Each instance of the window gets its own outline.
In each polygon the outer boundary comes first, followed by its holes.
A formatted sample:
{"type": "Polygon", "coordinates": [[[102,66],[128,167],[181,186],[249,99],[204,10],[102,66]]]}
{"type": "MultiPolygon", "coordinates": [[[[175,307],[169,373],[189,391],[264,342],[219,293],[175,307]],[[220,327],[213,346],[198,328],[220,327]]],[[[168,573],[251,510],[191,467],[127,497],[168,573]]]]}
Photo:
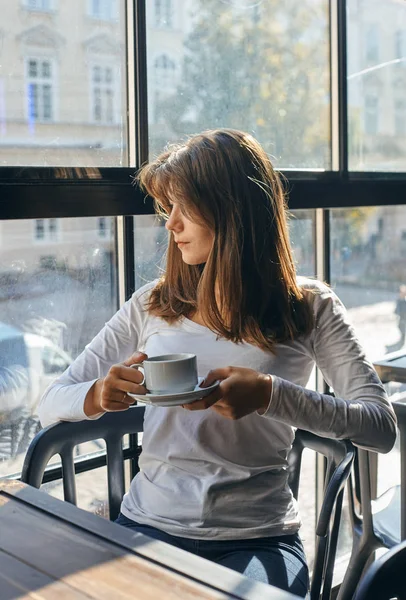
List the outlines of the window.
{"type": "Polygon", "coordinates": [[[366,52],[366,60],[369,62],[377,62],[379,59],[379,30],[377,24],[372,24],[367,26],[366,37],[366,44],[365,48],[366,52]]]}
{"type": "Polygon", "coordinates": [[[173,4],[172,0],[155,0],[155,26],[165,28],[173,28],[173,4]]]}
{"type": "Polygon", "coordinates": [[[395,58],[399,59],[403,59],[402,65],[406,67],[406,30],[397,30],[395,33],[395,58]]]}
{"type": "Polygon", "coordinates": [[[49,219],[36,219],[34,222],[34,234],[35,240],[42,241],[57,241],[59,232],[59,224],[58,219],[53,218],[49,219]]]}
{"type": "Polygon", "coordinates": [[[167,55],[162,55],[155,59],[154,67],[155,83],[158,88],[163,89],[161,88],[167,89],[168,87],[172,87],[174,83],[173,79],[176,71],[176,66],[174,61],[170,59],[167,55]]]}
{"type": "Polygon", "coordinates": [[[368,134],[373,135],[378,133],[378,108],[379,102],[377,96],[367,95],[365,99],[365,103],[364,122],[365,133],[368,134]]]}
{"type": "Polygon", "coordinates": [[[151,108],[152,118],[153,122],[162,124],[165,122],[164,109],[161,105],[163,100],[176,91],[176,63],[165,54],[156,58],[154,64],[154,91],[152,95],[153,104],[151,108]]]}
{"type": "Polygon", "coordinates": [[[24,4],[27,9],[34,11],[41,11],[48,12],[54,9],[54,8],[53,4],[54,0],[25,0],[24,4]]]}
{"type": "Polygon", "coordinates": [[[90,16],[97,19],[106,20],[114,20],[117,18],[116,9],[116,5],[115,0],[89,0],[89,12],[90,16]]]}
{"type": "MultiPolygon", "coordinates": [[[[117,303],[116,244],[114,218],[106,217],[105,229],[112,235],[101,241],[97,235],[97,217],[67,218],[62,219],[25,219],[0,221],[0,365],[21,364],[13,380],[18,387],[22,410],[6,411],[5,398],[0,388],[0,477],[20,471],[28,444],[40,428],[36,410],[41,397],[47,387],[73,360],[116,311],[117,303]],[[4,340],[6,328],[13,334],[13,345],[7,344],[9,351],[5,353],[4,340]],[[56,243],[49,241],[57,231],[61,234],[63,223],[63,234],[56,243]],[[28,366],[28,376],[23,373],[28,366]]],[[[152,258],[145,255],[139,262],[141,266],[152,258]]]]}
{"type": "Polygon", "coordinates": [[[106,66],[93,66],[92,71],[92,118],[95,122],[108,124],[115,122],[114,114],[115,94],[114,77],[112,67],[106,66]]]}
{"type": "Polygon", "coordinates": [[[395,120],[395,135],[406,135],[406,99],[395,99],[395,110],[394,114],[395,120]]]}
{"type": "Polygon", "coordinates": [[[105,217],[99,217],[98,220],[98,236],[101,238],[106,238],[107,236],[107,218],[105,217]]]}
{"type": "Polygon", "coordinates": [[[275,160],[275,165],[280,168],[330,168],[330,87],[328,29],[329,25],[328,4],[325,0],[307,0],[298,4],[297,10],[292,10],[282,0],[257,2],[250,1],[198,2],[168,2],[153,0],[145,3],[148,23],[153,25],[147,29],[147,56],[152,57],[149,64],[148,93],[150,127],[148,131],[149,151],[151,156],[161,152],[168,142],[176,142],[192,132],[219,127],[226,127],[251,131],[275,160]],[[156,30],[157,26],[177,28],[170,30],[156,30]],[[302,140],[306,140],[307,152],[303,152],[302,140]]]}
{"type": "Polygon", "coordinates": [[[54,101],[53,97],[54,79],[54,66],[50,59],[42,59],[30,58],[27,62],[27,102],[28,108],[27,113],[29,122],[42,121],[52,121],[54,118],[54,101]]]}

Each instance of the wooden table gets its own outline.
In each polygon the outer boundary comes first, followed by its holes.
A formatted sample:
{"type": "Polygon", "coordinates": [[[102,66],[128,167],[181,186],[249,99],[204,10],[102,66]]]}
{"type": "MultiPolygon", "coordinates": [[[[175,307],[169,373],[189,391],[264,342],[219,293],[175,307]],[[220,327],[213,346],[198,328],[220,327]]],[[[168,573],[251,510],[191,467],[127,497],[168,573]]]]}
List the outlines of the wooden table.
{"type": "Polygon", "coordinates": [[[406,383],[406,353],[404,348],[402,350],[387,354],[381,359],[374,362],[374,366],[382,382],[384,383],[392,381],[406,383]]]}
{"type": "Polygon", "coordinates": [[[293,600],[297,597],[267,585],[250,580],[235,572],[162,542],[154,540],[80,509],[70,504],[51,497],[46,493],[17,481],[3,480],[0,484],[0,600],[68,600],[73,599],[122,600],[221,600],[225,599],[264,600],[293,600]]]}

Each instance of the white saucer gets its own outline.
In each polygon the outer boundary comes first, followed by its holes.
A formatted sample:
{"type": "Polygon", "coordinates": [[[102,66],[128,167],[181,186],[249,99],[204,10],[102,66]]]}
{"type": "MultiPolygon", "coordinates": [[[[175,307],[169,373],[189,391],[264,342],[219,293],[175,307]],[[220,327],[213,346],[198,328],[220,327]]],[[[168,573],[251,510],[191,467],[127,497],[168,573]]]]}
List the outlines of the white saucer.
{"type": "Polygon", "coordinates": [[[191,391],[173,394],[158,395],[149,393],[144,395],[128,394],[130,396],[140,402],[156,406],[168,407],[177,406],[190,403],[206,396],[218,387],[220,381],[217,381],[207,388],[199,388],[200,385],[204,379],[203,377],[198,377],[198,385],[191,391]]]}

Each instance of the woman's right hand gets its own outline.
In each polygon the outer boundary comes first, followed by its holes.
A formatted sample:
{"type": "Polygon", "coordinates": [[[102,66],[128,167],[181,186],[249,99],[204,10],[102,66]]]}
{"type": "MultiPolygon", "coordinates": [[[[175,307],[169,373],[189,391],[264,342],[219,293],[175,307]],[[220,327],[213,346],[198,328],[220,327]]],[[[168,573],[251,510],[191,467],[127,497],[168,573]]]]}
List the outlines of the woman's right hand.
{"type": "Polygon", "coordinates": [[[145,353],[137,352],[122,363],[112,365],[105,377],[96,381],[87,394],[84,405],[84,411],[86,415],[90,417],[105,412],[110,412],[127,410],[130,405],[134,404],[135,400],[126,394],[130,393],[144,395],[147,391],[143,385],[140,385],[143,380],[143,374],[137,369],[130,367],[140,363],[148,357],[145,353]]]}

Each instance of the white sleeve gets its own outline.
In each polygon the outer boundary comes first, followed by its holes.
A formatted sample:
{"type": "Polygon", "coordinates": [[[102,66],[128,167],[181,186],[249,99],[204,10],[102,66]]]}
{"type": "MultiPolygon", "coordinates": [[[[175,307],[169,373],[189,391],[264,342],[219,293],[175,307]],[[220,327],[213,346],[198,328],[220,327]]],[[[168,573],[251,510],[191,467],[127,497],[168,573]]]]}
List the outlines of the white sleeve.
{"type": "Polygon", "coordinates": [[[148,314],[143,304],[140,300],[142,289],[137,292],[122,307],[86,347],[65,372],[48,387],[41,398],[38,408],[38,414],[43,427],[59,421],[75,421],[98,418],[101,414],[89,418],[84,412],[84,403],[87,393],[97,379],[105,376],[112,365],[122,362],[137,351],[143,326],[148,314]]]}
{"type": "Polygon", "coordinates": [[[334,390],[335,396],[312,391],[273,375],[273,389],[271,401],[263,416],[273,418],[284,423],[313,432],[324,437],[349,438],[355,444],[368,449],[387,453],[393,446],[396,436],[396,417],[387,397],[385,390],[372,365],[367,359],[353,328],[348,320],[345,308],[336,295],[326,286],[322,286],[320,292],[315,295],[314,300],[315,328],[312,335],[312,350],[314,359],[328,385],[334,390]]]}

